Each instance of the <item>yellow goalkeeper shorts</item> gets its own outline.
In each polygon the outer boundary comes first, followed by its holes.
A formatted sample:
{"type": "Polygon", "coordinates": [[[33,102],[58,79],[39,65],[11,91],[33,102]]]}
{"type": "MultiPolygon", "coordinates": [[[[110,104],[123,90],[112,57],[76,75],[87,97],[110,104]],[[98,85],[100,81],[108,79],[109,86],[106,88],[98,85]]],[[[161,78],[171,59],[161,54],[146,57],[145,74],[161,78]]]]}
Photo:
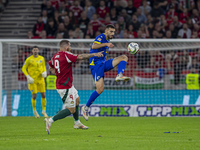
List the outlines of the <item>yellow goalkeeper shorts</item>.
{"type": "Polygon", "coordinates": [[[30,90],[32,94],[37,94],[37,92],[41,93],[45,93],[45,82],[41,83],[36,83],[30,84],[28,85],[29,89],[30,90]]]}

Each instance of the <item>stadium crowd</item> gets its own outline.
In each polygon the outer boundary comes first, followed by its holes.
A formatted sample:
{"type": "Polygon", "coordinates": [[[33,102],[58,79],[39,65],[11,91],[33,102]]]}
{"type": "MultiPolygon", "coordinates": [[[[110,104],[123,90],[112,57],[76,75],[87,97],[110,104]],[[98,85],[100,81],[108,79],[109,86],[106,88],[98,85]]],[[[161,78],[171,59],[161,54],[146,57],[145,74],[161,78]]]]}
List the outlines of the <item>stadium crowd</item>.
{"type": "MultiPolygon", "coordinates": [[[[156,39],[183,38],[191,39],[192,38],[200,38],[200,21],[199,17],[200,9],[200,0],[98,0],[94,1],[86,0],[44,0],[41,6],[41,15],[38,19],[37,23],[34,25],[33,30],[28,32],[27,37],[29,39],[60,39],[64,38],[71,39],[87,39],[94,38],[98,35],[104,32],[105,26],[109,24],[115,25],[116,29],[115,38],[134,39],[136,38],[143,39],[151,38],[156,39]]],[[[169,74],[173,72],[175,79],[175,84],[179,84],[181,72],[185,70],[188,70],[192,67],[196,68],[200,73],[200,49],[186,49],[188,50],[166,51],[142,51],[135,55],[129,55],[128,67],[140,70],[143,70],[147,68],[154,70],[154,71],[160,68],[165,68],[165,74],[169,74]]],[[[88,62],[84,61],[76,64],[75,73],[90,73],[88,62]]],[[[48,61],[56,50],[50,50],[42,53],[48,61]]],[[[133,73],[132,69],[128,69],[128,75],[132,75],[133,73]]]]}

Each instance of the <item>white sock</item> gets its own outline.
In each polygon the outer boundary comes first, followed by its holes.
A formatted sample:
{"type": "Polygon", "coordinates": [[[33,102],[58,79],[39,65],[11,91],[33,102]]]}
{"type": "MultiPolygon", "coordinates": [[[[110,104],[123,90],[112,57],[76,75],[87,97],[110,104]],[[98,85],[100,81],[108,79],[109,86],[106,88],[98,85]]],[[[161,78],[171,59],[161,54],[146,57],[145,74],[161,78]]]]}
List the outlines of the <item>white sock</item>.
{"type": "Polygon", "coordinates": [[[89,109],[89,107],[85,106],[85,110],[88,111],[89,109]]]}
{"type": "Polygon", "coordinates": [[[45,113],[46,111],[47,110],[43,110],[42,113],[45,113]]]}
{"type": "Polygon", "coordinates": [[[75,121],[75,123],[76,125],[82,122],[79,121],[81,120],[79,120],[75,121]]]}
{"type": "Polygon", "coordinates": [[[49,118],[49,122],[52,123],[55,121],[51,118],[49,118]]]}

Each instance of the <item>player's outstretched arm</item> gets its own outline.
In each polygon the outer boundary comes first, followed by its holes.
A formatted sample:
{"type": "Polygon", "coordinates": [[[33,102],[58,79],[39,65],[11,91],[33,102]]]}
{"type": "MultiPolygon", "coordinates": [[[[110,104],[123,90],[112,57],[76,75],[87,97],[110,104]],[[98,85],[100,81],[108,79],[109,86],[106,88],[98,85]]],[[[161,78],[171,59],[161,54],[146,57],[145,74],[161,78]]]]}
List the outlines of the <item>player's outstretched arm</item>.
{"type": "Polygon", "coordinates": [[[93,42],[92,49],[98,49],[102,47],[109,46],[107,47],[111,48],[115,46],[111,43],[104,43],[100,44],[94,43],[93,42]]]}
{"type": "Polygon", "coordinates": [[[82,54],[78,55],[77,60],[81,60],[88,59],[94,56],[101,57],[104,55],[102,53],[105,51],[101,51],[101,52],[89,54],[82,54]]]}

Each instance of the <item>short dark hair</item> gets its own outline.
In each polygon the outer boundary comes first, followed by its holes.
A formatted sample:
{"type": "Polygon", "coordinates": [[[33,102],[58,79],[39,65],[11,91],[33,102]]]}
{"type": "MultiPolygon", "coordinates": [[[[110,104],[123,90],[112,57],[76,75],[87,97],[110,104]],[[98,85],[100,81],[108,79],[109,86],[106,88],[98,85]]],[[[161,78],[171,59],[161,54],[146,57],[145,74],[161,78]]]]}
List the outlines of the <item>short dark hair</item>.
{"type": "Polygon", "coordinates": [[[115,29],[115,26],[111,24],[108,24],[106,27],[106,29],[113,28],[111,29],[115,29]]]}
{"type": "Polygon", "coordinates": [[[60,47],[62,47],[67,44],[68,45],[69,45],[69,41],[67,40],[62,40],[60,43],[60,47]]]}
{"type": "Polygon", "coordinates": [[[38,48],[39,50],[39,47],[37,46],[33,46],[33,48],[31,49],[38,48]]]}

